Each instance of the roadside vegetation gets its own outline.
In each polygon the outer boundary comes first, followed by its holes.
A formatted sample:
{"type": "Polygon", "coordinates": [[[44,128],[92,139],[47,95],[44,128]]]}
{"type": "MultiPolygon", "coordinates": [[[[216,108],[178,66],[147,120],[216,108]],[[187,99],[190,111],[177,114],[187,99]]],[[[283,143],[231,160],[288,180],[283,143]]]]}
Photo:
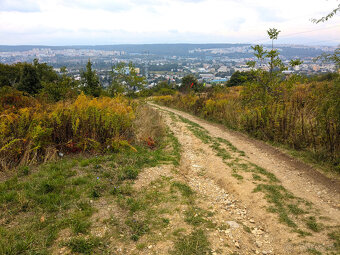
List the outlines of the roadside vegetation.
{"type": "MultiPolygon", "coordinates": [[[[319,77],[308,78],[297,75],[286,76],[281,72],[289,67],[282,64],[278,51],[274,47],[269,51],[264,51],[263,46],[257,45],[253,47],[255,60],[248,63],[254,70],[242,78],[241,86],[225,87],[217,87],[195,91],[188,86],[186,90],[171,95],[153,96],[152,100],[160,104],[189,112],[206,119],[221,123],[229,128],[247,133],[257,138],[276,144],[281,144],[296,151],[300,151],[299,155],[309,159],[313,164],[326,165],[325,169],[330,169],[335,174],[340,174],[340,102],[339,98],[340,92],[340,78],[339,74],[326,75],[319,77]]],[[[268,34],[272,42],[277,38],[279,31],[270,28],[268,34]]],[[[301,64],[300,60],[293,60],[289,63],[291,67],[301,64]]]]}
{"type": "Polygon", "coordinates": [[[192,93],[153,97],[152,100],[163,105],[172,107],[192,113],[200,117],[223,124],[229,128],[247,133],[257,138],[277,144],[282,144],[302,154],[313,163],[326,164],[326,168],[330,169],[334,172],[340,173],[339,163],[340,139],[339,133],[340,123],[340,105],[338,97],[340,93],[340,79],[330,81],[306,83],[307,84],[283,82],[277,87],[277,94],[264,102],[255,99],[260,90],[251,84],[247,87],[236,87],[198,94],[192,93]]]}
{"type": "MultiPolygon", "coordinates": [[[[114,145],[105,143],[105,132],[99,133],[104,140],[97,140],[99,151],[93,151],[93,146],[86,150],[81,147],[68,156],[71,152],[67,150],[64,157],[58,160],[41,164],[25,164],[9,170],[12,174],[0,183],[0,254],[47,254],[69,252],[77,254],[119,254],[126,251],[134,255],[158,242],[171,240],[174,244],[173,253],[178,254],[187,254],[176,251],[194,250],[206,255],[210,248],[204,232],[198,229],[192,233],[185,231],[174,234],[168,229],[172,215],[181,213],[180,207],[192,208],[189,214],[183,215],[183,228],[187,222],[196,226],[206,222],[203,215],[197,220],[195,214],[195,193],[183,182],[167,177],[160,177],[138,190],[133,185],[143,168],[152,168],[161,165],[178,165],[180,160],[180,145],[170,130],[166,128],[157,112],[144,105],[134,108],[123,103],[126,99],[118,98],[114,99],[102,98],[97,100],[88,98],[82,94],[70,107],[78,107],[84,118],[90,120],[89,112],[82,112],[83,107],[92,109],[91,113],[95,114],[99,104],[109,111],[107,115],[98,115],[99,119],[105,117],[116,121],[114,126],[110,122],[106,126],[112,127],[112,135],[117,138],[114,145]],[[123,107],[125,115],[117,115],[119,106],[123,107]],[[110,105],[104,103],[120,103],[110,105]],[[111,110],[115,115],[110,116],[111,110]],[[114,146],[110,150],[107,146],[114,146]]],[[[41,146],[36,155],[43,158],[45,146],[41,146]]],[[[49,140],[41,145],[53,146],[56,140],[49,140]]],[[[80,140],[76,140],[77,136],[72,133],[76,149],[80,140]]],[[[90,130],[101,130],[98,126],[91,128],[91,120],[88,124],[90,130]]],[[[65,112],[72,112],[71,108],[64,107],[65,112]]],[[[72,131],[71,122],[67,124],[72,131]]],[[[172,245],[167,249],[172,251],[172,245]]],[[[67,135],[63,129],[62,134],[67,135]]],[[[101,123],[103,129],[105,124],[101,123]]]]}
{"type": "Polygon", "coordinates": [[[279,222],[289,227],[292,231],[297,233],[301,237],[310,236],[324,231],[333,242],[333,246],[329,254],[336,254],[339,250],[339,234],[339,226],[335,225],[329,225],[328,220],[323,217],[311,202],[307,201],[296,196],[284,187],[274,174],[267,170],[253,163],[249,162],[244,152],[237,149],[228,141],[224,139],[211,136],[207,130],[198,124],[183,117],[169,112],[173,115],[172,118],[177,118],[181,121],[186,124],[188,129],[200,140],[211,147],[215,154],[220,157],[223,161],[232,171],[231,175],[241,183],[254,186],[253,193],[262,193],[268,203],[267,210],[270,213],[276,214],[279,222]]]}

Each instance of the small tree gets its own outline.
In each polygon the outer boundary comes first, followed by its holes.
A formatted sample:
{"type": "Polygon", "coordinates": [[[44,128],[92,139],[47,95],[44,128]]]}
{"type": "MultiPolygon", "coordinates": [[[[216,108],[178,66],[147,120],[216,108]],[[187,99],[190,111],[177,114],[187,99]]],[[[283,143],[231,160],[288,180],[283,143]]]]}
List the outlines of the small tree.
{"type": "Polygon", "coordinates": [[[244,83],[249,82],[255,80],[256,80],[256,78],[254,74],[254,72],[250,71],[245,71],[243,72],[237,71],[235,72],[234,72],[230,78],[230,79],[227,83],[227,85],[228,87],[237,86],[243,85],[244,83]]]}
{"type": "MultiPolygon", "coordinates": [[[[267,105],[268,99],[272,97],[277,97],[278,93],[278,88],[280,83],[283,78],[282,71],[287,70],[289,66],[285,66],[279,56],[279,51],[276,49],[274,49],[274,40],[277,40],[280,31],[274,28],[272,28],[267,31],[268,36],[272,41],[272,49],[269,51],[264,50],[263,45],[256,45],[251,47],[254,51],[255,61],[250,61],[247,63],[250,67],[254,68],[252,72],[256,78],[256,82],[252,82],[248,87],[247,90],[249,93],[248,101],[251,100],[251,101],[262,102],[262,104],[267,105]],[[269,72],[265,70],[265,66],[263,65],[268,65],[267,68],[269,72]]],[[[298,65],[302,63],[299,59],[295,60],[290,60],[290,66],[292,67],[298,65]]]]}
{"type": "Polygon", "coordinates": [[[179,91],[186,93],[190,91],[198,92],[202,90],[204,88],[202,84],[198,82],[197,78],[194,76],[190,74],[191,75],[187,75],[182,78],[182,84],[179,88],[179,91]]]}
{"type": "Polygon", "coordinates": [[[42,86],[38,76],[36,68],[30,64],[26,63],[22,65],[22,67],[20,79],[17,89],[28,93],[34,95],[38,93],[42,88],[42,86]]]}
{"type": "Polygon", "coordinates": [[[79,82],[70,77],[66,74],[67,71],[65,67],[61,68],[62,75],[58,77],[58,81],[56,82],[42,82],[43,87],[42,92],[42,93],[46,94],[49,99],[49,100],[54,101],[64,100],[65,99],[75,97],[78,93],[77,88],[79,84],[79,82]]]}
{"type": "Polygon", "coordinates": [[[147,83],[146,79],[142,76],[138,76],[136,70],[135,66],[130,62],[127,66],[127,64],[123,62],[119,62],[121,63],[118,63],[112,67],[111,75],[112,79],[111,85],[109,86],[108,90],[111,96],[113,96],[118,93],[122,93],[125,92],[130,95],[132,95],[138,90],[140,90],[144,88],[147,83]]]}
{"type": "Polygon", "coordinates": [[[100,84],[99,79],[95,71],[96,70],[92,70],[92,64],[90,60],[88,60],[88,62],[86,66],[86,71],[81,71],[81,80],[82,88],[85,94],[90,95],[97,97],[100,96],[101,92],[101,88],[102,89],[100,84]]]}

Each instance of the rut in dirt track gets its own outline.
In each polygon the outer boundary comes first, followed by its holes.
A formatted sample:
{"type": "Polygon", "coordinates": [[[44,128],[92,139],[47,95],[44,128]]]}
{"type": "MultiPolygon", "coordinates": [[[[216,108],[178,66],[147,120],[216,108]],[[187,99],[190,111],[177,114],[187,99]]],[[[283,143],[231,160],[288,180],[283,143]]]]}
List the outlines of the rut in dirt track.
{"type": "MultiPolygon", "coordinates": [[[[181,143],[182,149],[181,173],[188,178],[189,185],[212,201],[206,201],[220,217],[222,222],[236,222],[238,226],[231,227],[223,237],[219,232],[211,236],[211,240],[231,239],[240,254],[309,254],[307,250],[314,249],[321,251],[328,251],[333,248],[333,243],[327,235],[339,227],[340,221],[340,188],[339,181],[330,180],[312,168],[286,155],[274,148],[262,142],[251,139],[246,136],[200,119],[187,113],[161,106],[150,104],[161,111],[166,118],[169,127],[181,143]]],[[[218,241],[213,241],[214,246],[219,247],[218,241]]]]}

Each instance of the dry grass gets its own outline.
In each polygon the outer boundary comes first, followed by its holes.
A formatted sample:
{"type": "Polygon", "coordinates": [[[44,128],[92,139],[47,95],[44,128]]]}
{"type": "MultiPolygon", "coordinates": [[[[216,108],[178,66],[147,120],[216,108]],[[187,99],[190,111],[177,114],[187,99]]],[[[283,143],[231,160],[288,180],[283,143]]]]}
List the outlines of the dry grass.
{"type": "Polygon", "coordinates": [[[136,142],[141,143],[147,144],[149,147],[153,147],[160,143],[160,139],[164,136],[166,131],[166,127],[159,112],[144,104],[139,106],[136,110],[136,118],[133,124],[133,127],[135,135],[136,142]]]}

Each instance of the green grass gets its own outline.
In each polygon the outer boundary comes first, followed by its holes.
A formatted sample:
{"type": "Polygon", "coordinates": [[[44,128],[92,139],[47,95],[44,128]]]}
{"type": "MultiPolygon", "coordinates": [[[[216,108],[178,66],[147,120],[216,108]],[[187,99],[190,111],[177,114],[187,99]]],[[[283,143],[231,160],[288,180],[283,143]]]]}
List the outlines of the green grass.
{"type": "Polygon", "coordinates": [[[288,209],[291,214],[298,215],[306,214],[306,211],[305,211],[300,208],[299,208],[297,204],[287,204],[288,209]]]}
{"type": "Polygon", "coordinates": [[[244,179],[243,176],[239,175],[240,174],[233,173],[232,176],[236,178],[238,180],[243,180],[244,179]]]}
{"type": "Polygon", "coordinates": [[[266,177],[267,177],[270,182],[279,182],[279,181],[276,177],[275,175],[268,171],[263,168],[260,167],[254,164],[250,163],[251,167],[252,166],[251,170],[253,173],[260,174],[266,177]]]}
{"type": "Polygon", "coordinates": [[[130,229],[130,238],[134,241],[138,241],[140,237],[149,232],[150,231],[149,222],[145,220],[135,219],[136,218],[133,218],[126,220],[125,223],[130,229]]]}
{"type": "Polygon", "coordinates": [[[339,255],[340,251],[340,227],[336,227],[338,228],[336,230],[329,233],[328,234],[329,238],[334,241],[334,248],[338,253],[339,255]]]}
{"type": "Polygon", "coordinates": [[[169,142],[168,143],[172,146],[172,150],[170,153],[170,154],[172,157],[172,162],[175,166],[179,166],[181,157],[181,146],[177,138],[175,137],[173,132],[171,132],[168,128],[168,138],[169,142]]]}
{"type": "Polygon", "coordinates": [[[90,254],[94,254],[94,250],[101,245],[101,243],[100,238],[93,238],[95,237],[87,238],[87,239],[83,237],[75,237],[66,243],[66,244],[71,250],[73,253],[90,254]]]}
{"type": "Polygon", "coordinates": [[[315,255],[321,255],[323,254],[314,248],[310,248],[306,251],[310,254],[315,255]]]}
{"type": "Polygon", "coordinates": [[[180,235],[180,237],[176,240],[174,249],[170,252],[170,254],[179,255],[200,255],[211,254],[210,243],[207,238],[203,230],[199,229],[198,230],[194,230],[191,234],[187,235],[180,235]]]}
{"type": "Polygon", "coordinates": [[[317,222],[315,217],[313,216],[311,216],[307,218],[306,222],[306,226],[311,230],[315,232],[320,232],[322,228],[322,225],[318,223],[317,222]]]}
{"type": "Polygon", "coordinates": [[[253,180],[257,181],[261,181],[264,179],[260,178],[262,177],[258,175],[253,173],[252,175],[253,179],[253,180]]]}
{"type": "Polygon", "coordinates": [[[195,194],[194,193],[194,192],[187,184],[179,182],[173,182],[172,185],[173,188],[176,188],[181,192],[182,196],[189,198],[190,197],[195,194]]]}
{"type": "MultiPolygon", "coordinates": [[[[95,201],[101,199],[120,199],[127,210],[125,221],[120,220],[115,223],[124,228],[135,241],[151,227],[163,227],[168,224],[166,219],[160,215],[151,220],[155,212],[151,205],[155,201],[160,201],[164,198],[156,188],[133,198],[134,193],[130,183],[136,179],[140,171],[146,167],[152,167],[162,164],[178,164],[180,160],[180,146],[174,135],[169,133],[158,148],[152,150],[141,146],[136,146],[137,152],[128,150],[117,153],[88,158],[64,159],[57,162],[49,163],[36,167],[22,167],[17,170],[17,174],[0,184],[0,219],[3,223],[0,227],[0,254],[50,254],[52,247],[62,230],[70,229],[71,237],[70,242],[64,244],[74,252],[89,254],[93,254],[98,244],[97,240],[88,236],[93,224],[91,218],[95,211],[95,201]],[[145,218],[136,217],[140,211],[145,211],[145,206],[152,207],[147,212],[145,218]]],[[[183,185],[182,189],[186,192],[190,192],[183,185]]]]}
{"type": "Polygon", "coordinates": [[[232,143],[227,140],[223,138],[218,137],[215,139],[221,143],[225,144],[231,151],[236,152],[240,155],[238,156],[245,156],[245,152],[237,149],[232,143]]]}

